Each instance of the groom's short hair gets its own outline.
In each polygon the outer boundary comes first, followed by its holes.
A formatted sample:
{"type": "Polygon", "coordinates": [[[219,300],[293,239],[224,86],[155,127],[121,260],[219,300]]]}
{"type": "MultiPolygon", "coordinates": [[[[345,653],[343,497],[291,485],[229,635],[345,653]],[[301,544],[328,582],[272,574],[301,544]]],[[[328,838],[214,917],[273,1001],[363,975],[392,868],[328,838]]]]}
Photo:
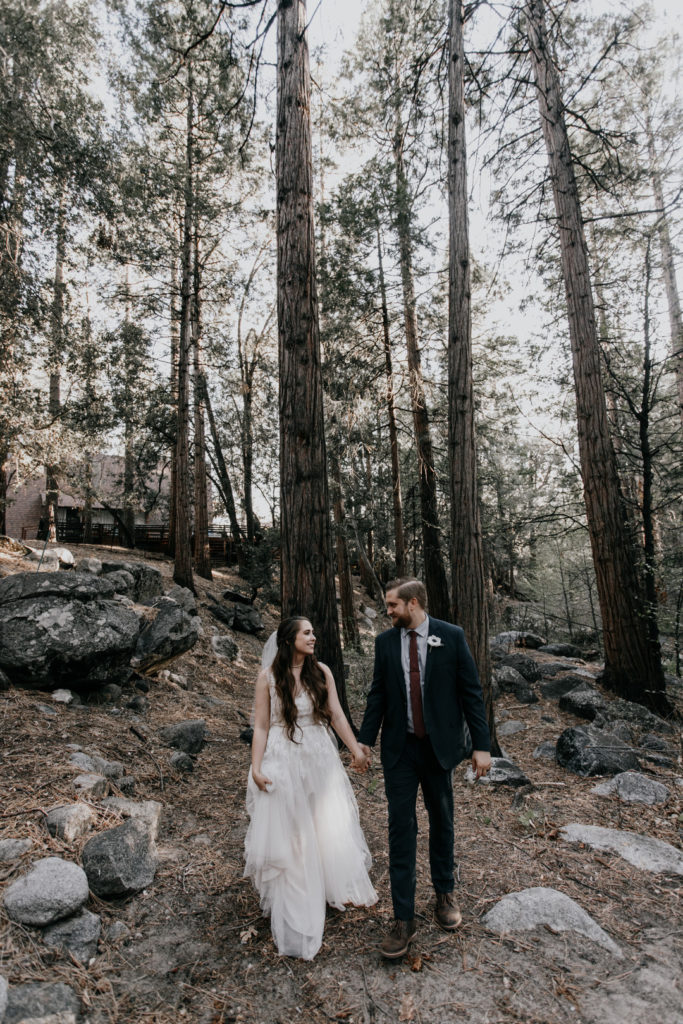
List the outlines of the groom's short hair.
{"type": "Polygon", "coordinates": [[[411,577],[402,577],[387,583],[385,591],[397,591],[399,598],[405,602],[415,598],[423,609],[427,606],[427,594],[425,585],[420,581],[411,577]]]}

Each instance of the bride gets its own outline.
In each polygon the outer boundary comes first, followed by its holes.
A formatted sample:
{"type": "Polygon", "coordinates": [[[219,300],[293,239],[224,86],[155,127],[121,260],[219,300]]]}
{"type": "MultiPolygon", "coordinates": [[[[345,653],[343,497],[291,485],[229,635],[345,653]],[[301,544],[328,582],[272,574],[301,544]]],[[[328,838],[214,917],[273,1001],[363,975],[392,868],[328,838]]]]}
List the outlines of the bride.
{"type": "Polygon", "coordinates": [[[245,840],[245,876],[252,878],[264,915],[270,914],[272,935],[280,954],[312,959],[321,946],[327,903],[343,911],[345,905],[371,906],[378,898],[369,878],[370,854],[360,826],[356,800],[329,727],[333,728],[352,753],[354,768],[364,773],[370,761],[358,744],[341,707],[331,671],[314,657],[315,635],[310,621],[299,616],[285,619],[264,648],[263,666],[256,683],[252,760],[247,787],[247,809],[251,820],[245,840]]]}

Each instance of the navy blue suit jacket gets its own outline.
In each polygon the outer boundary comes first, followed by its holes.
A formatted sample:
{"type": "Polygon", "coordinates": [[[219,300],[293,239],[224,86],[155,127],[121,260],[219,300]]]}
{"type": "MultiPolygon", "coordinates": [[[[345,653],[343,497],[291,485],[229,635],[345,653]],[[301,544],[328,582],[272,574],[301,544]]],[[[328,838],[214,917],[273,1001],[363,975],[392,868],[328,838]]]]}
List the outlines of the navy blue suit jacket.
{"type": "MultiPolygon", "coordinates": [[[[441,638],[441,646],[428,646],[423,699],[425,727],[437,759],[444,769],[453,769],[467,755],[464,726],[466,720],[471,735],[473,749],[490,751],[490,738],[482,692],[475,664],[461,628],[429,616],[429,634],[441,638]]],[[[405,745],[407,733],[407,695],[400,648],[400,629],[393,627],[376,637],[373,679],[358,739],[360,743],[374,746],[381,726],[381,760],[385,769],[390,768],[397,762],[405,745]]]]}

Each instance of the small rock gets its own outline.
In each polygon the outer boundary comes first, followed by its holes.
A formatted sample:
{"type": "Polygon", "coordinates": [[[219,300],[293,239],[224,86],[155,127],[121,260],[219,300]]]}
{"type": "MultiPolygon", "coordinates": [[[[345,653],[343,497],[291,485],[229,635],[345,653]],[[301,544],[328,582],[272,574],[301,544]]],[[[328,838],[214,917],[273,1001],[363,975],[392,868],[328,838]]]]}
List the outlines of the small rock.
{"type": "Polygon", "coordinates": [[[555,761],[556,759],[556,743],[553,741],[544,741],[535,748],[533,752],[533,757],[536,759],[542,758],[555,761]]]}
{"type": "Polygon", "coordinates": [[[104,702],[113,703],[120,699],[123,691],[120,685],[113,683],[108,683],[98,691],[98,695],[104,702]]]}
{"type": "Polygon", "coordinates": [[[27,838],[23,839],[7,838],[0,841],[0,863],[6,863],[18,859],[33,846],[33,841],[27,838]]]}
{"type": "Polygon", "coordinates": [[[560,697],[559,706],[563,710],[592,721],[598,713],[606,708],[607,703],[605,699],[597,690],[585,683],[584,683],[560,697]]]}
{"type": "Polygon", "coordinates": [[[126,707],[138,713],[144,713],[149,709],[150,705],[148,698],[141,694],[134,697],[126,703],[126,707]]]}
{"type": "Polygon", "coordinates": [[[683,853],[667,842],[624,830],[572,823],[562,827],[560,831],[566,841],[572,843],[583,843],[595,849],[616,853],[635,867],[655,873],[659,872],[683,875],[683,853]]]}
{"type": "Polygon", "coordinates": [[[55,702],[64,704],[67,706],[80,704],[81,701],[77,694],[68,689],[62,688],[56,690],[52,693],[51,698],[55,702]]]}
{"type": "Polygon", "coordinates": [[[160,734],[163,742],[167,745],[191,754],[198,753],[205,744],[208,731],[204,719],[184,721],[170,725],[162,729],[160,734]]]}
{"type": "Polygon", "coordinates": [[[85,557],[78,560],[76,564],[76,572],[86,572],[95,575],[100,575],[102,571],[102,564],[101,560],[94,557],[85,557]]]}
{"type": "Polygon", "coordinates": [[[118,812],[126,819],[133,818],[146,824],[153,839],[156,839],[163,805],[156,801],[135,801],[118,797],[109,797],[102,801],[102,806],[118,812]]]}
{"type": "Polygon", "coordinates": [[[125,772],[125,767],[121,762],[115,761],[109,761],[95,753],[86,753],[78,750],[71,755],[70,762],[82,772],[93,774],[101,775],[108,779],[116,779],[122,776],[125,772]]]}
{"type": "Polygon", "coordinates": [[[377,612],[374,608],[360,604],[360,612],[367,618],[374,621],[377,617],[377,612]]]}
{"type": "Polygon", "coordinates": [[[232,663],[237,658],[239,651],[237,644],[229,637],[225,635],[214,635],[211,639],[211,645],[216,656],[232,663]]]}
{"type": "Polygon", "coordinates": [[[560,673],[567,672],[573,670],[576,666],[570,661],[557,661],[553,662],[543,662],[538,665],[542,678],[553,677],[560,673]]]}
{"type": "Polygon", "coordinates": [[[554,643],[541,646],[538,651],[559,657],[581,658],[583,653],[581,649],[575,645],[568,643],[554,643]]]}
{"type": "Polygon", "coordinates": [[[229,588],[224,591],[222,596],[224,600],[251,605],[253,602],[253,596],[248,595],[244,592],[235,588],[229,588]]]}
{"type": "Polygon", "coordinates": [[[239,739],[246,744],[251,745],[253,738],[253,727],[248,726],[240,731],[239,735],[239,739]]]}
{"type": "Polygon", "coordinates": [[[109,788],[109,784],[107,780],[104,776],[97,774],[87,773],[79,775],[75,778],[73,784],[77,792],[78,796],[88,800],[95,801],[107,795],[109,788]]]}
{"type": "Polygon", "coordinates": [[[190,755],[182,751],[178,751],[170,756],[170,763],[172,767],[178,771],[185,773],[189,773],[194,771],[194,761],[190,755]]]}
{"type": "Polygon", "coordinates": [[[516,720],[509,720],[500,725],[497,729],[497,734],[500,736],[509,736],[526,730],[526,726],[523,722],[516,720]]]}
{"type": "Polygon", "coordinates": [[[10,885],[4,895],[5,910],[11,918],[24,924],[42,926],[78,912],[87,900],[89,895],[87,878],[82,868],[75,864],[57,857],[47,857],[36,862],[27,874],[10,885]]]}
{"type": "Polygon", "coordinates": [[[46,823],[49,833],[70,843],[88,832],[93,820],[93,811],[85,804],[79,803],[55,807],[49,811],[46,818],[46,823]]]}
{"type": "Polygon", "coordinates": [[[545,926],[552,932],[572,931],[583,935],[601,946],[620,959],[623,955],[619,948],[607,934],[578,904],[565,894],[550,888],[536,887],[505,895],[483,918],[486,927],[499,934],[529,930],[539,926],[545,926]]]}
{"type": "Polygon", "coordinates": [[[622,720],[609,721],[604,727],[602,731],[607,734],[614,737],[627,745],[631,745],[634,741],[633,731],[629,723],[622,720]]]}
{"type": "Polygon", "coordinates": [[[510,647],[512,646],[525,647],[529,649],[536,649],[541,648],[545,643],[545,638],[532,632],[520,630],[513,630],[499,633],[491,639],[491,644],[500,647],[510,647]]]}
{"type": "Polygon", "coordinates": [[[525,686],[528,683],[518,670],[511,666],[504,664],[493,670],[493,675],[502,692],[514,692],[516,688],[525,686]]]}
{"type": "Polygon", "coordinates": [[[78,1024],[81,1020],[80,999],[73,990],[63,983],[46,983],[38,982],[13,986],[9,989],[8,1002],[3,1024],[68,1024],[78,1024]]]}
{"type": "Polygon", "coordinates": [[[246,606],[241,604],[236,604],[234,610],[234,616],[232,626],[233,629],[248,634],[257,634],[263,631],[265,627],[259,613],[255,608],[246,606]]]}
{"type": "Polygon", "coordinates": [[[193,647],[200,635],[201,625],[199,617],[189,615],[174,601],[163,597],[157,604],[157,613],[155,619],[144,627],[138,638],[136,648],[130,663],[134,669],[143,670],[163,663],[193,647]]]}
{"type": "Polygon", "coordinates": [[[553,699],[561,697],[570,692],[578,687],[586,685],[586,678],[574,672],[560,676],[556,676],[547,680],[541,684],[541,692],[544,697],[553,699]]]}
{"type": "Polygon", "coordinates": [[[116,942],[130,935],[131,934],[130,929],[123,921],[117,920],[112,923],[106,931],[106,939],[110,942],[116,942]]]}
{"type": "Polygon", "coordinates": [[[148,693],[150,689],[150,685],[148,680],[144,677],[138,677],[135,681],[135,688],[139,690],[144,693],[148,693]]]}
{"type": "Polygon", "coordinates": [[[621,801],[628,803],[638,803],[652,805],[664,803],[669,799],[670,793],[666,786],[635,771],[629,771],[617,775],[611,779],[594,787],[593,792],[602,796],[610,796],[615,792],[621,801]]]}
{"type": "Polygon", "coordinates": [[[134,792],[137,782],[136,776],[131,775],[126,775],[116,781],[116,785],[121,792],[129,795],[134,792]]]}
{"type": "Polygon", "coordinates": [[[537,681],[541,678],[539,669],[537,663],[529,656],[519,653],[515,653],[504,656],[501,663],[504,666],[509,666],[517,670],[527,681],[532,683],[537,681]]]}
{"type": "Polygon", "coordinates": [[[529,785],[530,781],[521,769],[507,758],[497,757],[491,757],[491,767],[489,773],[478,780],[475,779],[471,764],[466,768],[465,781],[472,783],[496,785],[508,785],[514,787],[529,785]]]}
{"type": "Polygon", "coordinates": [[[129,818],[123,824],[100,833],[88,841],[82,851],[82,862],[91,888],[100,897],[131,895],[142,890],[153,882],[157,866],[157,856],[149,825],[139,819],[129,818]]]}
{"type": "Polygon", "coordinates": [[[80,961],[87,965],[97,952],[97,946],[101,930],[101,920],[99,916],[85,909],[78,914],[50,926],[43,930],[43,939],[48,946],[64,948],[80,961]]]}
{"type": "Polygon", "coordinates": [[[114,592],[118,595],[123,595],[129,597],[133,597],[136,585],[135,579],[131,573],[124,570],[119,570],[106,573],[107,580],[114,588],[114,592]]]}
{"type": "Polygon", "coordinates": [[[39,703],[36,706],[37,709],[41,711],[41,713],[49,717],[54,717],[58,714],[55,708],[49,706],[44,704],[39,703]]]}
{"type": "Polygon", "coordinates": [[[672,745],[668,743],[655,733],[646,733],[641,738],[640,743],[640,747],[649,750],[655,751],[663,754],[670,758],[676,757],[676,752],[672,745]]]}

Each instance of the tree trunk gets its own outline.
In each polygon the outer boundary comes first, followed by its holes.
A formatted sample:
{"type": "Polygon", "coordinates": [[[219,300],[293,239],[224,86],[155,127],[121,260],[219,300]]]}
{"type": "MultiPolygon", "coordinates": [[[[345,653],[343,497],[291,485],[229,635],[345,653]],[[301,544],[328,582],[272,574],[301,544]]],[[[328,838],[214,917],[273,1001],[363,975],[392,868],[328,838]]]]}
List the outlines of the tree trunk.
{"type": "Polygon", "coordinates": [[[92,457],[90,452],[85,452],[84,492],[83,523],[83,544],[92,544],[92,519],[93,499],[92,474],[92,457]]]}
{"type": "MultiPolygon", "coordinates": [[[[342,629],[345,647],[360,649],[360,635],[354,606],[350,559],[348,550],[342,481],[339,453],[341,449],[341,439],[337,430],[329,451],[329,461],[333,495],[333,513],[336,541],[336,557],[341,605],[341,615],[342,629]]],[[[337,420],[333,417],[333,428],[337,420]]]]}
{"type": "Polygon", "coordinates": [[[483,543],[478,496],[471,333],[471,301],[464,79],[463,0],[449,0],[449,175],[448,179],[450,240],[449,275],[448,380],[450,492],[451,502],[451,552],[454,618],[464,630],[478,670],[486,705],[493,752],[500,756],[495,730],[488,634],[488,607],[485,584],[483,543]]]}
{"type": "Polygon", "coordinates": [[[396,574],[400,578],[406,574],[406,562],[400,470],[398,434],[396,418],[389,317],[384,272],[380,229],[377,225],[377,236],[380,294],[381,298],[383,333],[387,387],[386,396],[388,417],[391,458],[392,489],[396,574]]]}
{"type": "Polygon", "coordinates": [[[651,178],[656,207],[661,210],[656,223],[660,243],[663,274],[670,320],[671,344],[671,351],[677,387],[680,420],[683,425],[683,320],[677,283],[675,261],[664,200],[663,186],[658,164],[653,131],[648,116],[647,121],[647,136],[651,178]]]}
{"type": "Polygon", "coordinates": [[[402,129],[399,122],[394,137],[394,153],[397,201],[396,217],[403,296],[404,316],[410,383],[411,402],[417,453],[423,542],[424,572],[430,614],[447,621],[451,616],[450,602],[441,546],[438,510],[437,487],[429,420],[422,377],[413,275],[409,188],[404,166],[402,129]]]}
{"type": "Polygon", "coordinates": [[[648,638],[641,582],[636,571],[636,551],[629,532],[618,476],[615,453],[609,433],[593,299],[579,197],[564,116],[558,76],[547,42],[543,0],[527,0],[525,9],[531,61],[536,84],[541,123],[548,156],[559,234],[568,314],[576,397],[581,473],[602,618],[605,653],[604,682],[624,698],[647,704],[660,711],[668,710],[659,646],[648,638]]]}
{"type": "Polygon", "coordinates": [[[192,230],[194,218],[193,143],[193,121],[194,115],[192,67],[188,64],[186,151],[182,252],[181,257],[182,276],[181,287],[181,314],[178,359],[178,398],[176,454],[177,480],[174,574],[173,581],[194,591],[192,564],[191,535],[193,518],[191,505],[190,490],[189,430],[190,424],[190,353],[192,342],[192,307],[193,303],[192,252],[192,230]]]}
{"type": "Polygon", "coordinates": [[[348,714],[336,602],[332,538],[330,522],[323,410],[323,395],[315,266],[310,108],[310,78],[304,0],[278,0],[278,77],[276,159],[278,276],[277,281],[279,353],[280,469],[282,556],[282,615],[305,614],[314,622],[319,639],[318,656],[332,669],[344,708],[348,714]]]}
{"type": "Polygon", "coordinates": [[[133,331],[132,308],[129,283],[129,269],[126,265],[125,293],[126,297],[126,313],[123,328],[123,343],[125,378],[124,441],[123,511],[123,520],[125,524],[128,539],[127,546],[135,548],[135,463],[134,442],[135,428],[132,396],[134,384],[133,378],[137,371],[135,364],[135,354],[131,347],[137,343],[137,338],[133,339],[133,331]]]}
{"type": "MultiPolygon", "coordinates": [[[[53,424],[58,420],[61,409],[61,369],[64,351],[64,299],[65,295],[64,270],[66,251],[66,197],[63,187],[60,193],[57,217],[55,270],[53,289],[49,367],[49,414],[53,424]]],[[[46,505],[48,525],[48,540],[57,541],[58,501],[59,494],[58,483],[58,467],[54,462],[46,467],[46,505]]]]}
{"type": "Polygon", "coordinates": [[[192,330],[194,367],[194,566],[199,576],[205,579],[212,579],[211,555],[209,538],[208,479],[206,460],[205,426],[202,400],[201,335],[201,269],[199,259],[199,245],[198,232],[195,225],[194,240],[193,298],[192,330]]]}
{"type": "MultiPolygon", "coordinates": [[[[178,407],[178,386],[179,372],[178,367],[180,314],[177,303],[178,293],[178,254],[174,245],[171,257],[170,306],[170,380],[171,406],[176,416],[178,407]]],[[[168,535],[168,554],[173,558],[175,551],[176,511],[177,507],[177,438],[174,438],[170,462],[170,477],[168,535]]]]}
{"type": "Polygon", "coordinates": [[[207,414],[214,452],[213,458],[218,477],[218,482],[222,499],[231,525],[231,530],[234,542],[238,544],[242,541],[243,535],[237,517],[233,491],[229,474],[225,460],[205,376],[202,371],[201,375],[202,399],[207,414]]]}

